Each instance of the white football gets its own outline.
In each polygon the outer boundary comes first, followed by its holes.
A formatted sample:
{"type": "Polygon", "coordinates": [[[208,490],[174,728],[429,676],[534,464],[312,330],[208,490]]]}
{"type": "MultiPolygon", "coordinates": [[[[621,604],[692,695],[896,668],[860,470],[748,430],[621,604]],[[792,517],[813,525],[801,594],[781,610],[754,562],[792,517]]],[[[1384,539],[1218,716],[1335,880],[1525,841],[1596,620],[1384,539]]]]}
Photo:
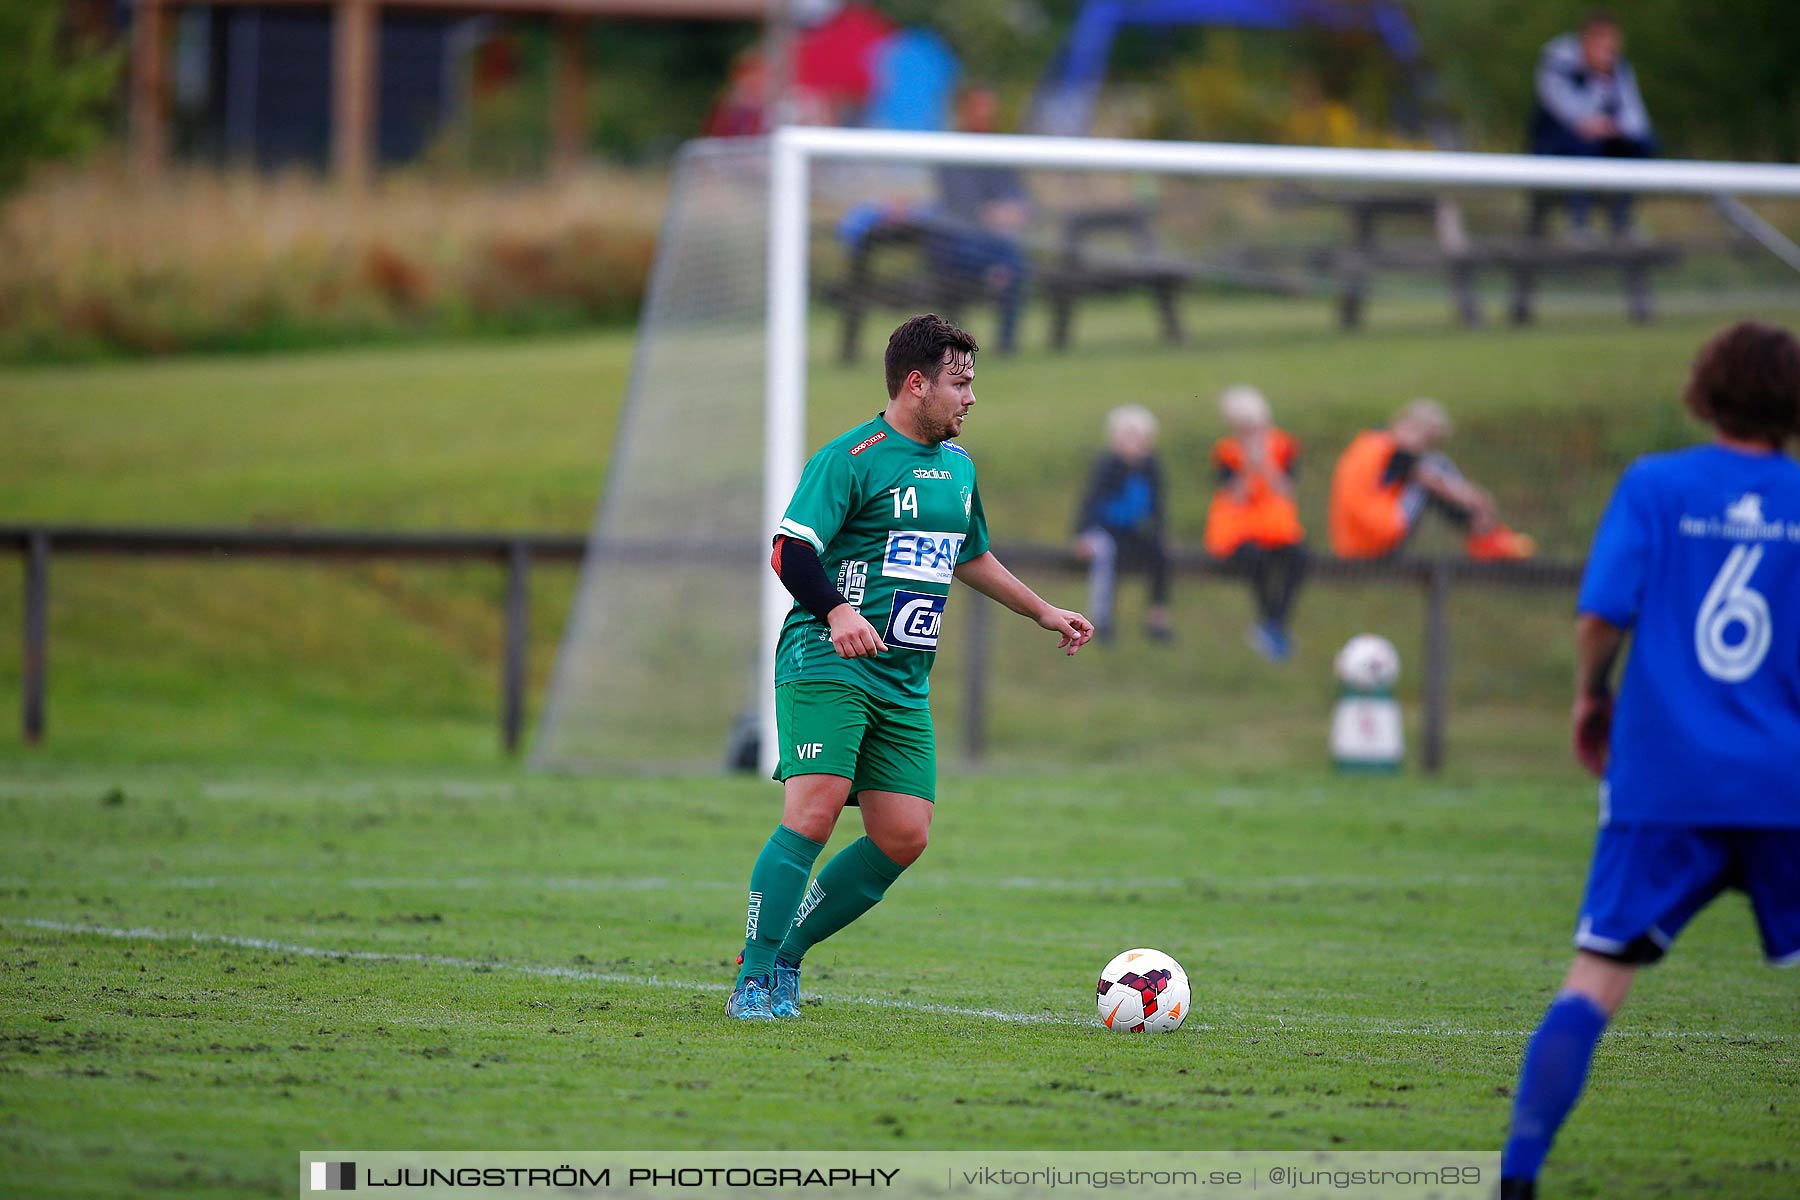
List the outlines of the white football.
{"type": "Polygon", "coordinates": [[[1156,949],[1138,948],[1120,953],[1103,968],[1097,986],[1098,1013],[1104,1026],[1116,1032],[1170,1032],[1178,1028],[1186,1016],[1190,1001],[1190,986],[1186,973],[1172,957],[1156,949]]]}
{"type": "Polygon", "coordinates": [[[1396,682],[1400,672],[1400,660],[1397,650],[1389,640],[1378,635],[1362,634],[1351,638],[1336,656],[1334,667],[1337,678],[1347,686],[1362,690],[1390,689],[1396,682]]]}

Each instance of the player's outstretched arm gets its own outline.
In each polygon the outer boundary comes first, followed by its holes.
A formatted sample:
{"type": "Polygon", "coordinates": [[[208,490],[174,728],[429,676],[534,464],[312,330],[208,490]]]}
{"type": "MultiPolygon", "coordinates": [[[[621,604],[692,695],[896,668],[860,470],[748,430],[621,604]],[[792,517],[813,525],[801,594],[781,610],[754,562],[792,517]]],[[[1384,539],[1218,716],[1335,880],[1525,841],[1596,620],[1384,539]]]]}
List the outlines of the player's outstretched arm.
{"type": "Polygon", "coordinates": [[[1575,642],[1577,662],[1575,697],[1572,718],[1574,752],[1579,763],[1597,777],[1604,774],[1608,758],[1612,709],[1611,674],[1624,642],[1625,630],[1600,617],[1582,613],[1577,619],[1575,642]]]}
{"type": "Polygon", "coordinates": [[[1093,636],[1093,625],[1079,612],[1057,608],[1045,601],[1015,576],[989,551],[964,562],[955,569],[955,577],[968,586],[1019,614],[1031,618],[1041,627],[1061,635],[1060,647],[1070,656],[1078,652],[1093,636]]]}

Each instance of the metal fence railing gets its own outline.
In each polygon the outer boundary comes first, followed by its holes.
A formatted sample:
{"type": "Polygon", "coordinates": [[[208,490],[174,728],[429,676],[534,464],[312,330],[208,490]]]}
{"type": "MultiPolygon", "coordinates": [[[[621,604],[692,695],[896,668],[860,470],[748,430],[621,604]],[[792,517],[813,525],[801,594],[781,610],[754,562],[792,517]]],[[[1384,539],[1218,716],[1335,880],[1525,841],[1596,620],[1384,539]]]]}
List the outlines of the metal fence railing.
{"type": "MultiPolygon", "coordinates": [[[[247,559],[372,560],[494,563],[507,572],[502,607],[503,643],[500,677],[500,736],[506,753],[516,753],[523,737],[531,568],[537,563],[577,565],[587,552],[588,538],[578,534],[359,531],[120,527],[0,524],[0,552],[18,552],[25,559],[21,688],[21,731],[26,746],[37,745],[45,738],[51,567],[53,556],[173,557],[228,563],[247,559]]],[[[1425,604],[1422,655],[1422,763],[1428,772],[1442,767],[1449,706],[1449,601],[1455,588],[1573,589],[1579,582],[1581,564],[1567,561],[1477,562],[1442,557],[1353,562],[1320,555],[1309,564],[1309,582],[1385,582],[1421,589],[1425,604]]],[[[965,711],[963,752],[968,761],[979,762],[985,752],[991,604],[971,603],[969,652],[964,667],[965,711]]],[[[1012,566],[1068,571],[1080,569],[1066,546],[1012,543],[995,549],[1012,566]]],[[[619,548],[621,560],[641,564],[709,556],[741,556],[741,548],[694,544],[676,546],[645,544],[619,548]]],[[[1235,575],[1238,568],[1214,560],[1196,548],[1176,547],[1171,554],[1173,569],[1188,576],[1235,575]]]]}

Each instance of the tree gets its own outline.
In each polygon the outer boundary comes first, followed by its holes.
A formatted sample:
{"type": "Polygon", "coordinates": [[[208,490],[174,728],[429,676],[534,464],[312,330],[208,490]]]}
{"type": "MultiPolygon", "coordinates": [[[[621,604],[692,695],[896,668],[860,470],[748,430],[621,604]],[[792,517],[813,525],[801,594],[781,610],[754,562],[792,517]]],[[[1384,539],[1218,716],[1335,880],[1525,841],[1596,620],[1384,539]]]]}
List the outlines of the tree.
{"type": "Polygon", "coordinates": [[[0,193],[18,186],[33,163],[79,153],[103,139],[119,73],[119,53],[72,50],[61,37],[63,6],[53,0],[0,0],[0,97],[0,193]]]}

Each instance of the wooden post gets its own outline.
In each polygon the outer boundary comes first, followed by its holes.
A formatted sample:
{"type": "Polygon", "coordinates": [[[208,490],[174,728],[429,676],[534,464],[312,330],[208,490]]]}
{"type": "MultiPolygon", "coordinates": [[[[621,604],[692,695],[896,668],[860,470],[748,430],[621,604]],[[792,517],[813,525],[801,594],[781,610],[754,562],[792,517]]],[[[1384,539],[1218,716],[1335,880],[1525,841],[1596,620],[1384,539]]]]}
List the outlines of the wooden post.
{"type": "Polygon", "coordinates": [[[333,61],[332,70],[333,116],[332,146],[334,171],[341,185],[357,191],[367,185],[370,173],[375,111],[375,80],[378,28],[378,0],[336,0],[333,19],[333,61]]]}
{"type": "Polygon", "coordinates": [[[1342,330],[1354,330],[1361,327],[1371,261],[1376,242],[1377,211],[1373,202],[1357,203],[1352,208],[1353,233],[1351,246],[1344,259],[1339,308],[1339,325],[1342,330]]]}
{"type": "Polygon", "coordinates": [[[506,754],[516,754],[520,743],[524,716],[524,698],[529,640],[529,588],[530,546],[522,540],[515,540],[509,545],[504,614],[504,639],[502,677],[502,741],[506,754]]]}
{"type": "Polygon", "coordinates": [[[1451,577],[1449,564],[1439,559],[1429,565],[1427,577],[1425,651],[1423,686],[1424,719],[1422,761],[1426,773],[1435,774],[1441,770],[1444,758],[1445,729],[1447,722],[1449,659],[1448,605],[1451,577]]]}
{"type": "Polygon", "coordinates": [[[767,10],[762,47],[764,71],[764,129],[771,131],[783,125],[795,123],[794,100],[794,72],[797,23],[793,11],[793,0],[770,0],[767,10]]]}
{"type": "Polygon", "coordinates": [[[551,169],[560,175],[578,167],[584,157],[587,127],[584,40],[587,24],[578,16],[563,14],[554,18],[553,31],[551,140],[551,169]]]}
{"type": "Polygon", "coordinates": [[[984,596],[973,594],[967,606],[969,632],[966,655],[965,697],[963,722],[965,765],[979,765],[985,753],[985,726],[988,661],[991,639],[990,632],[991,602],[984,596]]]}
{"type": "Polygon", "coordinates": [[[26,746],[40,745],[45,729],[45,698],[47,667],[49,536],[41,529],[29,535],[24,587],[24,639],[22,669],[22,732],[26,746]]]}
{"type": "Polygon", "coordinates": [[[162,167],[166,151],[166,53],[167,45],[165,0],[136,0],[131,33],[131,71],[129,115],[133,166],[144,175],[156,174],[162,167]]]}

